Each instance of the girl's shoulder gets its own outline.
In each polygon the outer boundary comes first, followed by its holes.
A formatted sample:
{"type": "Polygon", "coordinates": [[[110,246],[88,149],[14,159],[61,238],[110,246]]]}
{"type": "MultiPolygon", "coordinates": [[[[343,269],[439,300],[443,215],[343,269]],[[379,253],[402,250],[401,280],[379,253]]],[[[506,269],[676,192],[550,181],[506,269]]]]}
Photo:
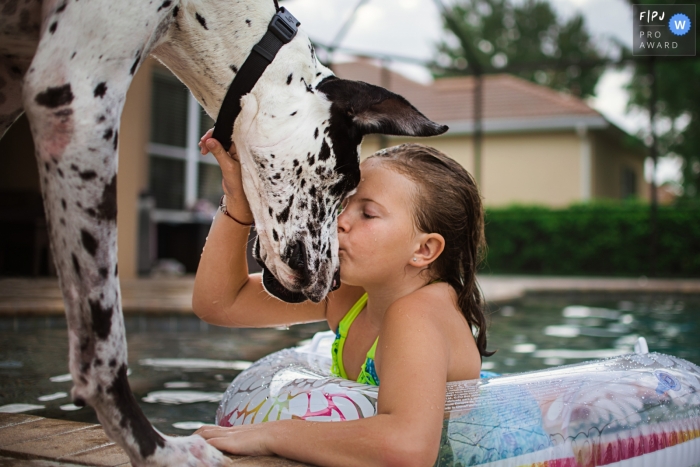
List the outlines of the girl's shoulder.
{"type": "Polygon", "coordinates": [[[426,359],[431,361],[431,365],[444,365],[446,372],[454,342],[456,318],[459,312],[452,300],[451,287],[444,283],[433,283],[400,298],[390,305],[384,314],[379,334],[379,343],[375,355],[379,376],[383,378],[382,372],[385,364],[384,359],[394,360],[398,356],[408,355],[411,362],[422,368],[426,359]],[[423,357],[416,357],[416,351],[423,357]]]}
{"type": "Polygon", "coordinates": [[[448,284],[444,282],[436,282],[425,286],[401,298],[392,304],[387,311],[387,313],[396,314],[402,314],[405,318],[418,319],[425,319],[438,325],[448,325],[456,315],[461,315],[457,303],[457,296],[453,288],[448,284]]]}
{"type": "Polygon", "coordinates": [[[447,363],[447,381],[454,381],[478,377],[480,366],[479,354],[471,328],[458,306],[456,291],[446,283],[442,282],[428,285],[398,300],[390,306],[385,314],[380,333],[380,343],[383,336],[401,336],[393,341],[402,341],[408,345],[421,345],[427,336],[431,336],[430,351],[445,356],[447,363]]]}

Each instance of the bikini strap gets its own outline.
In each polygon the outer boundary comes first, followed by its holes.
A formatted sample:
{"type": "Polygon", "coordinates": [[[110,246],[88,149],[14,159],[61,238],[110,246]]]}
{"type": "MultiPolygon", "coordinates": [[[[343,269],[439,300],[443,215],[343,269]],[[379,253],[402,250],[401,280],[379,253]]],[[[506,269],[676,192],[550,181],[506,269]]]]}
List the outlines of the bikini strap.
{"type": "Polygon", "coordinates": [[[350,327],[355,319],[364,308],[367,302],[368,298],[368,294],[364,293],[352,307],[340,322],[338,326],[339,330],[339,334],[343,337],[346,337],[350,327]]]}
{"type": "Polygon", "coordinates": [[[336,338],[333,343],[332,348],[332,359],[333,357],[332,373],[346,379],[348,378],[344,368],[342,355],[346,337],[348,333],[350,326],[354,320],[362,310],[367,302],[368,296],[365,292],[351,308],[348,312],[342,319],[338,325],[336,333],[336,338]]]}

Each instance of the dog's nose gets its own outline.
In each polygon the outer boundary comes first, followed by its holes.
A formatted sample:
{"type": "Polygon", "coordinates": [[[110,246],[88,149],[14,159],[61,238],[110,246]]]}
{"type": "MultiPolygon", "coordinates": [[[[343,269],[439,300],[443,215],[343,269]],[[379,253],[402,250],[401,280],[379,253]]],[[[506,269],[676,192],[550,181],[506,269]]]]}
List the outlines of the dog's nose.
{"type": "Polygon", "coordinates": [[[307,254],[305,244],[300,240],[295,243],[292,247],[288,265],[299,275],[297,276],[300,281],[300,285],[302,288],[307,286],[310,282],[310,275],[307,266],[307,254]]]}
{"type": "Polygon", "coordinates": [[[305,246],[302,241],[298,241],[293,245],[289,262],[289,265],[292,269],[297,270],[304,269],[306,261],[306,250],[305,246]]]}

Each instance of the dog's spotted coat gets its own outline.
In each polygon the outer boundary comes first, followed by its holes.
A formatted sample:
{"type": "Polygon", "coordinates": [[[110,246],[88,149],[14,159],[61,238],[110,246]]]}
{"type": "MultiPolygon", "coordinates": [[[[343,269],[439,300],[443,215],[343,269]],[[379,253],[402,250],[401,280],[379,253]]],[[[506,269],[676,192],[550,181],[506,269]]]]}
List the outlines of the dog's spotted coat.
{"type": "MultiPolygon", "coordinates": [[[[210,115],[215,116],[228,86],[253,46],[264,33],[275,9],[271,0],[0,0],[0,137],[25,110],[32,129],[52,247],[67,313],[74,403],[93,405],[108,435],[126,450],[134,466],[223,465],[228,461],[199,437],[170,438],[155,431],[138,407],[128,385],[126,347],[121,309],[116,248],[116,179],[120,116],[129,84],[146,55],[153,54],[183,81],[210,115]]],[[[255,252],[265,266],[265,285],[272,294],[289,301],[308,298],[317,302],[328,293],[338,268],[336,222],[338,204],[359,182],[358,146],[367,132],[424,136],[442,133],[447,129],[428,120],[401,97],[375,86],[338,79],[317,60],[306,35],[301,30],[294,40],[282,48],[251,93],[245,96],[232,134],[242,161],[244,187],[256,220],[260,240],[255,252]]]]}

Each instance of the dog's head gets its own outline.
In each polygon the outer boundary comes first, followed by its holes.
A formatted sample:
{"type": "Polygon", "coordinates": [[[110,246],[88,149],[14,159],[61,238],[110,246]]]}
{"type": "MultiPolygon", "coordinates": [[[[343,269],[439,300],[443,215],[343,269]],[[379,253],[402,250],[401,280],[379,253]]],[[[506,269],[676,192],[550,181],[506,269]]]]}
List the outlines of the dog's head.
{"type": "MultiPolygon", "coordinates": [[[[360,180],[359,147],[364,135],[372,133],[414,136],[431,136],[444,133],[448,127],[430,121],[402,97],[383,88],[358,81],[339,79],[317,61],[309,44],[301,58],[298,47],[276,59],[253,91],[241,99],[242,110],[235,124],[234,137],[242,166],[244,188],[255,218],[258,239],[253,253],[263,269],[263,283],[268,292],[286,302],[298,302],[308,299],[318,303],[331,290],[339,286],[337,218],[340,203],[347,195],[355,190],[360,180]]],[[[304,38],[297,37],[289,46],[304,38]]]]}

